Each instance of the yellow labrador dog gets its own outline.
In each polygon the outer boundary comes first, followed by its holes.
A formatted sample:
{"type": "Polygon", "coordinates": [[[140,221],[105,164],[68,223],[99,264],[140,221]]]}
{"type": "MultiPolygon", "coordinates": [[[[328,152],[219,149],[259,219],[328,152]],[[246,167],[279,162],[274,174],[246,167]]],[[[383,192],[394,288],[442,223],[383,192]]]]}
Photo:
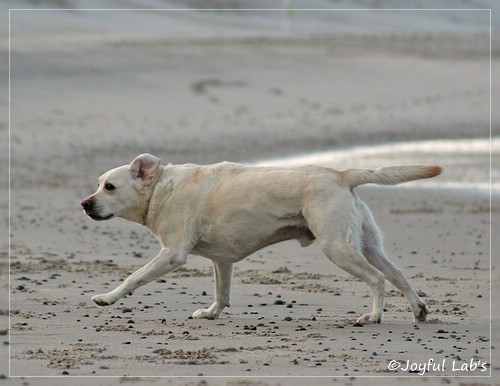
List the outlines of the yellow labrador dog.
{"type": "Polygon", "coordinates": [[[150,154],[142,154],[127,165],[110,170],[100,177],[97,191],[81,203],[86,214],[94,220],[106,220],[119,217],[145,225],[160,240],[161,248],[160,253],[147,264],[129,276],[124,282],[111,292],[94,296],[92,300],[100,306],[108,306],[140,287],[172,271],[186,263],[188,253],[210,258],[214,265],[215,287],[215,301],[209,308],[197,310],[192,316],[196,318],[217,318],[229,303],[233,264],[263,247],[286,240],[297,239],[304,248],[317,239],[324,254],[333,262],[346,271],[367,283],[373,293],[373,312],[360,316],[358,323],[382,322],[385,278],[394,284],[406,297],[413,312],[415,321],[424,321],[428,312],[424,301],[419,297],[402,272],[385,256],[381,234],[368,207],[352,190],[359,185],[369,183],[389,185],[436,176],[442,172],[440,166],[412,165],[384,167],[375,170],[365,169],[352,169],[340,171],[318,166],[282,167],[253,167],[227,162],[210,165],[174,165],[160,166],[160,159],[150,154]]]}

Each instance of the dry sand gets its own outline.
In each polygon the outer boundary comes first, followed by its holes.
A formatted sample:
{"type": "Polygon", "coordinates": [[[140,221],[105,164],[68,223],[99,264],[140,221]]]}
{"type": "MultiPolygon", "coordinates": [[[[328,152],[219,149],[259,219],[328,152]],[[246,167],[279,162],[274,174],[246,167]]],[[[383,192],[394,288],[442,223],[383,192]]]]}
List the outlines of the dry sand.
{"type": "MultiPolygon", "coordinates": [[[[119,220],[103,223],[92,222],[80,212],[79,201],[92,192],[97,176],[109,168],[128,162],[137,154],[148,150],[169,162],[209,163],[224,160],[247,162],[321,150],[394,141],[444,138],[487,137],[489,128],[488,46],[482,34],[457,35],[428,33],[395,37],[342,35],[297,39],[232,39],[221,41],[74,41],[68,39],[54,46],[54,41],[41,39],[34,45],[20,38],[12,53],[11,181],[10,282],[7,286],[7,252],[1,258],[0,332],[2,344],[0,372],[11,385],[72,384],[76,385],[159,384],[217,385],[342,384],[361,385],[374,382],[389,385],[402,382],[418,383],[424,379],[417,371],[387,371],[392,360],[418,367],[434,360],[426,384],[489,384],[491,378],[462,378],[487,375],[500,368],[490,356],[490,278],[494,293],[499,291],[496,257],[490,269],[490,241],[494,252],[498,250],[498,222],[490,222],[489,195],[483,190],[362,187],[358,192],[371,207],[384,233],[387,252],[422,294],[430,309],[429,323],[414,325],[406,300],[388,283],[384,324],[354,327],[355,319],[372,305],[368,287],[331,264],[315,245],[304,249],[292,241],[261,250],[236,266],[231,307],[217,320],[192,320],[188,315],[212,302],[212,277],[210,261],[192,256],[185,268],[143,288],[113,306],[101,309],[90,302],[91,295],[111,289],[155,254],[159,245],[145,228],[119,220]],[[321,376],[326,378],[246,378],[242,377],[321,376]],[[146,378],[158,376],[203,376],[198,378],[146,378]],[[117,378],[64,378],[68,376],[111,376],[117,378]],[[10,338],[8,334],[8,290],[10,294],[10,338]],[[353,378],[357,376],[385,376],[389,378],[353,378]]],[[[455,157],[475,173],[490,169],[486,157],[478,164],[459,154],[455,157]]],[[[498,219],[500,200],[494,195],[490,215],[498,219]]],[[[498,334],[499,309],[492,309],[493,332],[498,334]]],[[[420,162],[440,162],[437,154],[420,162]]],[[[4,121],[0,133],[7,135],[4,121]]],[[[8,192],[4,179],[0,189],[8,192]]]]}

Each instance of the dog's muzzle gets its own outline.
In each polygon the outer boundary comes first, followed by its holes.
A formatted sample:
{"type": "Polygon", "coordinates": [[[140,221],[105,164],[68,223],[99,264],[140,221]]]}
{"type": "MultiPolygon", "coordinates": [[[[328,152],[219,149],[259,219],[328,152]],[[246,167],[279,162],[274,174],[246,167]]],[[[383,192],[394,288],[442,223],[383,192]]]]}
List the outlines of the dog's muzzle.
{"type": "Polygon", "coordinates": [[[108,215],[103,217],[100,213],[100,209],[96,208],[95,202],[90,198],[81,202],[81,205],[84,211],[88,216],[94,220],[98,221],[105,220],[109,219],[113,217],[113,214],[108,215]]]}

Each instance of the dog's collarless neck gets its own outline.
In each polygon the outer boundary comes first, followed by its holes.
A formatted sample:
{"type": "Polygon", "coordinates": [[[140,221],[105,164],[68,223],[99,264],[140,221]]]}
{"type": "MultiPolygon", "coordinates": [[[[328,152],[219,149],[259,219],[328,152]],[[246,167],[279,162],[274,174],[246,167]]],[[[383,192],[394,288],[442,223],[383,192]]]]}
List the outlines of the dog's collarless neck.
{"type": "Polygon", "coordinates": [[[148,216],[150,212],[150,207],[160,198],[155,196],[155,193],[157,189],[158,183],[160,179],[163,174],[164,169],[160,167],[160,169],[152,182],[152,187],[149,199],[146,208],[142,221],[142,225],[147,226],[148,220],[148,216]]]}
{"type": "Polygon", "coordinates": [[[143,217],[143,225],[151,229],[151,225],[152,226],[155,219],[150,217],[151,213],[158,213],[165,200],[169,197],[173,187],[172,181],[165,182],[160,180],[164,173],[165,169],[166,168],[162,168],[158,173],[153,182],[153,185],[146,210],[143,217]]]}

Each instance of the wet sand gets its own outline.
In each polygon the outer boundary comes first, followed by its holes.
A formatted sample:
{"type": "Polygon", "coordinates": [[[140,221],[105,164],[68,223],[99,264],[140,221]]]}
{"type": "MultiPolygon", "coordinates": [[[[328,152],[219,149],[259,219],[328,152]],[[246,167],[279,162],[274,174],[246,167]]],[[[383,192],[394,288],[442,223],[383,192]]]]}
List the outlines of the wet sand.
{"type": "MultiPolygon", "coordinates": [[[[497,250],[498,221],[491,224],[489,197],[486,190],[438,187],[364,187],[357,190],[370,207],[384,233],[387,254],[404,271],[430,308],[429,323],[414,325],[406,300],[388,283],[383,324],[355,326],[356,318],[372,306],[368,287],[331,264],[315,245],[303,249],[294,241],[263,249],[236,265],[231,305],[218,320],[190,320],[191,312],[211,304],[213,292],[210,261],[192,255],[185,267],[107,308],[95,307],[90,296],[109,290],[155,255],[159,246],[145,228],[119,220],[102,223],[91,222],[81,211],[78,202],[93,191],[98,174],[129,161],[146,150],[171,163],[209,163],[227,160],[249,163],[298,154],[404,141],[485,137],[489,136],[487,50],[483,34],[464,35],[431,34],[390,37],[342,35],[310,39],[231,39],[220,42],[124,41],[74,41],[54,46],[51,39],[33,44],[21,39],[12,53],[11,182],[10,283],[1,286],[0,327],[2,345],[0,374],[13,376],[4,383],[15,385],[66,384],[68,376],[100,376],[117,378],[71,378],[74,385],[137,383],[258,385],[303,384],[303,378],[242,378],[275,376],[314,377],[314,384],[397,384],[403,375],[410,384],[421,382],[422,375],[443,376],[436,382],[461,385],[465,376],[483,376],[498,368],[491,359],[490,315],[498,335],[499,310],[490,309],[490,278],[494,293],[499,291],[495,257],[490,271],[490,245],[497,250]],[[149,378],[160,376],[203,376],[181,380],[149,378]],[[392,360],[402,363],[398,371],[388,371],[392,360]],[[10,338],[8,333],[8,291],[10,295],[10,338]],[[355,376],[384,376],[368,379],[355,376]]],[[[489,159],[459,152],[445,164],[457,181],[462,170],[488,177],[489,159]]],[[[7,253],[2,254],[0,275],[7,283],[7,253]]],[[[497,195],[493,196],[491,216],[498,218],[500,203],[497,195]]],[[[440,162],[440,154],[426,154],[418,162],[440,162]]],[[[390,161],[407,164],[409,154],[403,152],[390,161]]],[[[490,378],[469,378],[465,381],[488,385],[490,378]]],[[[7,152],[0,155],[6,164],[7,152]]]]}
{"type": "MultiPolygon", "coordinates": [[[[355,327],[355,319],[371,307],[371,296],[367,286],[339,270],[324,257],[316,246],[303,249],[294,241],[263,249],[237,265],[230,308],[217,320],[193,320],[188,317],[195,309],[208,306],[213,298],[211,266],[202,258],[192,257],[186,267],[137,291],[134,295],[108,308],[99,308],[89,301],[96,292],[110,290],[155,252],[157,245],[144,230],[119,222],[95,225],[85,218],[60,218],[55,229],[61,240],[54,240],[54,254],[36,247],[36,242],[22,245],[13,243],[11,273],[11,371],[13,375],[237,375],[392,375],[386,370],[390,360],[407,360],[419,362],[448,360],[450,367],[439,375],[452,375],[452,361],[463,362],[473,358],[489,364],[489,282],[488,204],[486,199],[471,201],[467,193],[444,198],[441,191],[381,189],[359,189],[362,196],[373,208],[386,234],[386,246],[390,256],[403,269],[430,307],[429,323],[414,325],[406,300],[388,283],[384,324],[355,327]],[[80,234],[77,245],[68,239],[73,232],[80,234]],[[58,241],[67,246],[56,247],[58,241]]],[[[40,222],[35,221],[24,229],[45,239],[40,222]]]]}

